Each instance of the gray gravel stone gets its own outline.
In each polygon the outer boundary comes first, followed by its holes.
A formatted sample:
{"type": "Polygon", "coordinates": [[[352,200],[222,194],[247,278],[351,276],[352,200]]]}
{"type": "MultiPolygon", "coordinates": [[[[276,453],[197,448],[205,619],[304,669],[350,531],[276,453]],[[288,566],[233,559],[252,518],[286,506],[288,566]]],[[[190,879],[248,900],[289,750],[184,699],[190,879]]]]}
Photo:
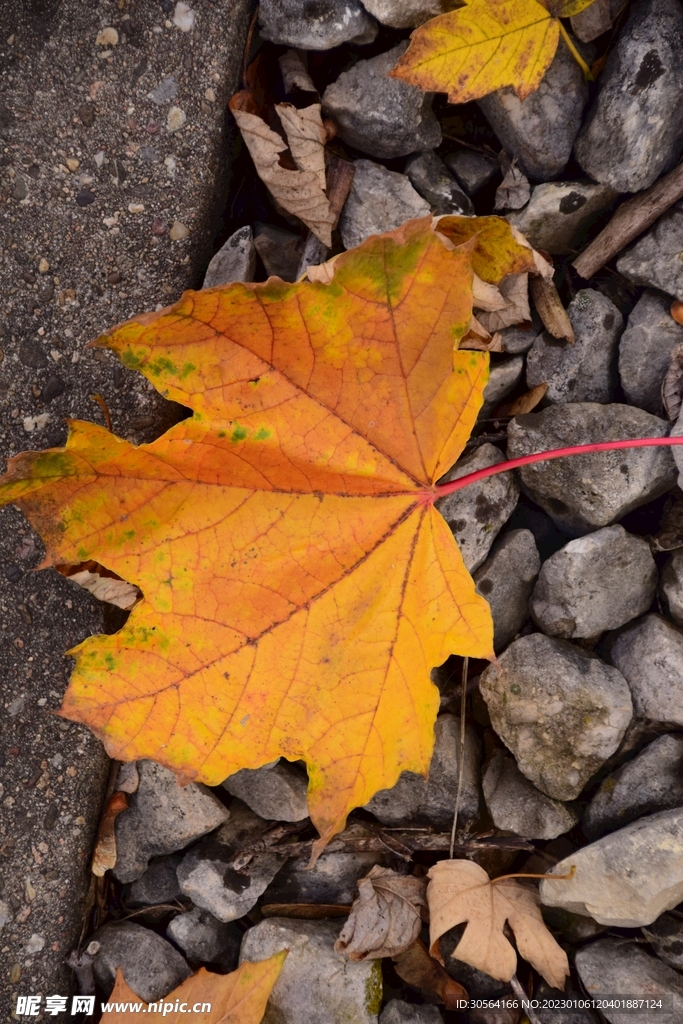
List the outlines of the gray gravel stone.
{"type": "Polygon", "coordinates": [[[653,601],[658,579],[657,569],[647,541],[626,532],[619,524],[571,541],[543,563],[531,600],[531,614],[538,627],[546,634],[570,639],[596,637],[605,630],[618,628],[647,611],[653,601]]]}
{"type": "Polygon", "coordinates": [[[382,862],[382,854],[369,852],[335,852],[321,854],[312,869],[308,867],[308,857],[291,858],[269,886],[266,899],[270,903],[303,903],[350,904],[358,897],[356,881],[367,874],[374,865],[382,862]]]}
{"type": "Polygon", "coordinates": [[[359,0],[316,0],[315,5],[304,5],[298,0],[261,0],[259,11],[259,28],[263,38],[280,45],[313,50],[326,50],[345,43],[367,44],[373,41],[377,33],[377,24],[368,14],[359,0]]]}
{"type": "Polygon", "coordinates": [[[437,215],[451,214],[473,216],[475,211],[470,199],[460,188],[458,183],[439,156],[432,150],[426,150],[409,158],[404,169],[405,173],[418,193],[428,202],[433,212],[437,215]]]}
{"type": "Polygon", "coordinates": [[[496,133],[502,145],[518,161],[520,168],[533,181],[546,181],[559,176],[569,160],[574,142],[580,128],[583,109],[588,97],[588,91],[581,70],[565,45],[560,43],[557,53],[538,90],[522,101],[511,88],[502,89],[479,100],[479,105],[496,133]]]}
{"type": "Polygon", "coordinates": [[[353,183],[339,222],[339,228],[344,246],[349,249],[361,244],[369,236],[393,230],[410,219],[426,216],[430,213],[429,205],[413,187],[407,177],[368,160],[360,159],[354,163],[355,172],[353,183]]]}
{"type": "Polygon", "coordinates": [[[181,855],[176,854],[168,856],[153,858],[145,871],[138,879],[124,886],[123,893],[126,902],[149,905],[167,903],[178,898],[181,893],[176,871],[182,859],[181,855]]]}
{"type": "Polygon", "coordinates": [[[526,237],[533,247],[554,254],[569,254],[575,251],[585,242],[588,230],[617,197],[618,193],[606,185],[581,182],[548,182],[534,187],[529,203],[520,211],[510,214],[508,218],[526,237]]]}
{"type": "MultiPolygon", "coordinates": [[[[576,968],[587,993],[591,995],[629,995],[645,999],[662,998],[673,1008],[673,1013],[655,1014],[663,1023],[671,1024],[683,1018],[683,980],[679,974],[649,954],[633,941],[626,941],[622,938],[605,938],[582,948],[576,955],[576,968]]],[[[634,1017],[633,1011],[623,1012],[617,1009],[607,1008],[603,1012],[608,1024],[633,1024],[634,1017]]]]}
{"type": "Polygon", "coordinates": [[[670,616],[677,625],[683,627],[683,550],[674,552],[662,570],[660,588],[660,597],[670,616]]]}
{"type": "Polygon", "coordinates": [[[607,832],[623,827],[640,817],[660,811],[683,806],[683,737],[676,735],[663,735],[647,746],[631,760],[605,779],[587,807],[582,822],[583,831],[589,839],[595,839],[607,832]]]}
{"type": "Polygon", "coordinates": [[[598,94],[577,141],[575,152],[578,162],[591,177],[621,192],[635,192],[648,188],[660,175],[674,166],[683,148],[683,124],[680,117],[680,109],[683,102],[683,10],[678,0],[638,0],[609,55],[607,63],[599,79],[598,94]]]}
{"type": "Polygon", "coordinates": [[[283,759],[256,769],[244,769],[227,778],[222,785],[228,792],[240,799],[262,818],[283,821],[300,821],[308,817],[307,798],[307,777],[305,772],[283,759]]]}
{"type": "Polygon", "coordinates": [[[541,564],[540,558],[533,534],[528,529],[516,529],[507,531],[495,544],[489,557],[473,575],[477,590],[489,603],[494,624],[494,648],[497,653],[506,647],[513,639],[529,615],[529,601],[541,564]]]}
{"type": "Polygon", "coordinates": [[[489,379],[485,387],[483,397],[483,404],[478,419],[482,420],[490,417],[495,408],[516,386],[521,378],[524,368],[524,358],[519,355],[510,359],[492,364],[490,370],[489,379]]]}
{"type": "Polygon", "coordinates": [[[535,787],[519,770],[514,758],[505,755],[498,749],[491,760],[483,776],[482,786],[487,808],[496,827],[530,839],[551,840],[572,829],[579,819],[579,815],[574,807],[550,798],[535,787]]]}
{"type": "MultiPolygon", "coordinates": [[[[385,825],[408,823],[429,824],[438,829],[451,828],[454,804],[458,781],[460,721],[453,715],[445,714],[438,716],[435,727],[435,745],[428,778],[409,772],[403,772],[395,786],[378,792],[365,807],[385,825]]],[[[460,811],[463,821],[476,819],[479,812],[479,740],[469,724],[466,728],[464,767],[460,811]]]]}
{"type": "Polygon", "coordinates": [[[265,920],[247,931],[243,939],[240,960],[256,962],[266,959],[287,948],[289,952],[269,998],[262,1024],[301,1024],[305,1021],[323,1021],[327,1024],[376,1024],[381,1003],[382,975],[379,961],[369,960],[354,962],[334,952],[334,945],[340,930],[339,921],[309,921],[273,917],[265,920]]]}
{"type": "Polygon", "coordinates": [[[220,966],[223,972],[230,972],[237,967],[242,936],[242,930],[234,923],[224,923],[217,920],[208,911],[195,907],[191,910],[178,915],[171,920],[166,930],[167,936],[180,947],[187,958],[193,962],[220,966]]]}
{"type": "Polygon", "coordinates": [[[502,339],[502,346],[505,352],[511,354],[524,354],[530,350],[539,334],[539,330],[534,327],[526,329],[514,326],[500,331],[502,339]]]}
{"type": "MultiPolygon", "coordinates": [[[[554,867],[551,874],[568,874],[572,865],[576,868],[573,878],[559,881],[543,880],[540,885],[541,903],[561,907],[579,914],[588,914],[600,923],[615,927],[633,928],[652,923],[661,913],[674,907],[683,899],[683,808],[663,811],[640,819],[574,852],[554,867]]],[[[615,988],[607,991],[627,993],[631,990],[615,988]]]]}
{"type": "Polygon", "coordinates": [[[212,258],[204,278],[203,288],[209,288],[234,282],[250,282],[255,280],[256,260],[256,251],[251,227],[247,225],[234,232],[212,258]]]}
{"type": "Polygon", "coordinates": [[[118,859],[112,873],[122,882],[131,882],[143,874],[151,857],[176,852],[220,825],[228,818],[228,811],[206,786],[194,784],[181,787],[172,772],[152,761],[145,760],[138,762],[140,781],[137,792],[131,795],[129,808],[117,816],[115,828],[118,859]]]}
{"type": "Polygon", "coordinates": [[[257,222],[255,226],[254,246],[263,263],[268,276],[276,276],[291,283],[297,279],[301,258],[301,239],[299,235],[275,225],[257,222]]]}
{"type": "Polygon", "coordinates": [[[650,613],[622,631],[610,645],[610,658],[627,680],[632,692],[635,713],[638,717],[662,724],[683,725],[683,633],[660,615],[650,613]]]}
{"type": "Polygon", "coordinates": [[[364,0],[364,7],[381,23],[396,28],[403,28],[414,27],[443,12],[443,5],[442,0],[364,0]]]}
{"type": "Polygon", "coordinates": [[[94,960],[93,968],[96,980],[107,996],[111,992],[115,981],[117,968],[121,968],[127,983],[137,996],[146,1003],[158,1000],[167,995],[193,973],[182,955],[165,939],[156,933],[131,921],[125,921],[120,923],[107,923],[89,938],[100,943],[100,948],[94,960]]]}
{"type": "Polygon", "coordinates": [[[632,717],[632,702],[627,682],[618,670],[605,664],[597,657],[567,642],[535,633],[514,641],[500,657],[500,672],[495,664],[486,669],[480,677],[480,690],[487,704],[493,727],[514,755],[521,772],[539,789],[554,800],[573,800],[580,794],[586,783],[616,750],[632,717]]]}
{"type": "Polygon", "coordinates": [[[228,922],[238,919],[249,912],[287,859],[275,853],[259,853],[254,855],[242,873],[230,867],[229,861],[241,846],[258,839],[267,825],[239,800],[234,800],[231,806],[228,820],[219,830],[186,853],[177,871],[182,892],[198,906],[208,911],[221,922],[228,922]]]}
{"type": "Polygon", "coordinates": [[[549,383],[545,398],[548,403],[581,402],[609,403],[613,398],[617,381],[616,359],[618,342],[623,326],[623,319],[618,309],[610,299],[596,290],[585,289],[576,293],[567,310],[576,338],[575,344],[571,345],[565,339],[556,339],[546,332],[537,337],[527,356],[527,383],[530,389],[544,383],[549,383]]]}
{"type": "Polygon", "coordinates": [[[375,57],[359,61],[326,89],[322,101],[324,113],[336,122],[339,137],[347,144],[374,157],[389,159],[437,147],[442,141],[441,129],[432,109],[432,95],[389,75],[408,46],[406,41],[375,57]]]}
{"type": "Polygon", "coordinates": [[[387,1003],[379,1017],[379,1024],[443,1024],[443,1018],[437,1006],[411,1004],[399,999],[392,999],[387,1003]]]}
{"type": "MultiPolygon", "coordinates": [[[[644,448],[580,455],[533,464],[519,470],[524,489],[567,534],[577,536],[610,524],[669,489],[677,479],[672,454],[666,448],[644,448]]],[[[510,458],[566,446],[639,437],[660,437],[668,434],[669,426],[666,422],[634,407],[618,404],[568,403],[548,407],[540,413],[520,416],[511,421],[508,431],[508,454],[510,458]]]]}
{"type": "Polygon", "coordinates": [[[679,915],[665,913],[649,926],[641,929],[644,936],[648,941],[657,955],[664,963],[678,971],[683,970],[683,922],[679,915]]]}
{"type": "Polygon", "coordinates": [[[621,338],[619,346],[619,371],[622,387],[629,402],[657,416],[663,416],[663,407],[661,393],[662,383],[668,369],[673,348],[683,341],[683,326],[675,322],[670,314],[671,300],[656,292],[646,291],[640,298],[629,317],[627,326],[621,338]]]}
{"type": "MultiPolygon", "coordinates": [[[[472,573],[484,562],[498,533],[512,513],[519,497],[519,487],[513,473],[502,473],[473,484],[436,502],[436,507],[448,524],[458,544],[467,569],[472,573]]],[[[502,453],[492,444],[486,443],[462,458],[443,478],[443,482],[451,481],[478,470],[505,461],[502,453]]]]}
{"type": "Polygon", "coordinates": [[[500,173],[500,166],[497,160],[492,154],[482,153],[462,149],[444,156],[444,161],[449,170],[453,172],[468,195],[474,195],[500,173]]]}
{"type": "Polygon", "coordinates": [[[658,220],[654,227],[621,256],[617,263],[617,271],[634,284],[658,289],[683,301],[683,261],[680,256],[683,246],[683,204],[679,203],[658,220]]]}

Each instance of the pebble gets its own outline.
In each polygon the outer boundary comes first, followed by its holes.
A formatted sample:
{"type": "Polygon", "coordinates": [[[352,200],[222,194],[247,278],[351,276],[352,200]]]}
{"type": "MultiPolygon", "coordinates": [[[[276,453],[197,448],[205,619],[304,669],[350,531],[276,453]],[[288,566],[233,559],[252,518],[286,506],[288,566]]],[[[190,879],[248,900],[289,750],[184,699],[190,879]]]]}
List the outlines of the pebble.
{"type": "Polygon", "coordinates": [[[483,395],[483,404],[478,417],[479,421],[489,418],[497,406],[518,384],[524,370],[524,358],[519,355],[510,359],[492,364],[490,368],[489,379],[485,387],[483,395]]]}
{"type": "Polygon", "coordinates": [[[44,937],[36,933],[32,933],[25,945],[25,952],[30,955],[40,952],[44,949],[46,941],[44,937]]]}
{"type": "Polygon", "coordinates": [[[660,598],[669,615],[677,625],[683,627],[683,550],[674,552],[662,570],[660,588],[660,598]]]}
{"type": "Polygon", "coordinates": [[[660,811],[683,806],[683,737],[678,735],[663,735],[640,751],[634,758],[604,779],[585,811],[582,823],[582,830],[589,839],[594,839],[630,823],[640,817],[660,811]]]}
{"type": "MultiPolygon", "coordinates": [[[[541,902],[591,916],[600,923],[613,927],[634,928],[650,924],[663,912],[676,906],[683,898],[683,808],[679,807],[642,818],[572,853],[553,868],[552,874],[567,874],[573,865],[577,870],[572,878],[559,881],[543,880],[540,885],[541,902]]],[[[615,988],[606,991],[630,993],[631,989],[615,988]]]]}
{"type": "MultiPolygon", "coordinates": [[[[662,1013],[661,1021],[671,1023],[683,1019],[683,977],[649,954],[634,941],[620,937],[601,939],[579,950],[576,956],[576,968],[587,995],[628,995],[646,1000],[661,998],[674,1013],[662,1013]]],[[[607,1002],[603,1014],[609,1024],[634,1024],[634,1010],[621,1011],[611,1007],[607,1002]]],[[[652,1019],[656,1020],[659,1014],[656,1010],[652,1019]]]]}
{"type": "Polygon", "coordinates": [[[174,74],[170,74],[163,79],[156,88],[147,94],[147,98],[156,104],[160,105],[172,101],[178,93],[178,84],[174,74]]]}
{"type": "Polygon", "coordinates": [[[393,230],[412,218],[427,216],[430,212],[429,206],[413,187],[406,176],[390,170],[370,160],[360,159],[354,163],[355,172],[352,186],[340,219],[339,228],[343,243],[347,250],[361,244],[369,236],[393,230]]]}
{"type": "Polygon", "coordinates": [[[607,403],[613,400],[617,381],[616,359],[619,339],[623,326],[623,318],[614,303],[599,291],[584,288],[574,296],[567,310],[576,338],[573,345],[562,339],[557,339],[545,332],[537,337],[527,356],[527,384],[530,389],[544,383],[549,384],[544,400],[550,404],[569,402],[592,402],[607,403]]]}
{"type": "Polygon", "coordinates": [[[185,224],[175,219],[169,231],[169,238],[173,241],[179,241],[188,237],[190,233],[189,229],[185,224]]]}
{"type": "Polygon", "coordinates": [[[119,36],[117,30],[112,27],[106,27],[98,33],[96,40],[96,45],[103,46],[114,46],[118,44],[119,40],[119,36]]]}
{"type": "Polygon", "coordinates": [[[683,233],[683,203],[679,202],[656,222],[655,226],[620,257],[617,263],[617,271],[634,284],[658,289],[683,301],[683,261],[680,257],[683,233]]]}
{"type": "Polygon", "coordinates": [[[474,208],[470,199],[460,188],[458,183],[439,156],[432,150],[426,150],[409,158],[405,167],[405,173],[418,193],[428,202],[433,212],[437,215],[453,214],[470,216],[474,215],[474,208]]]}
{"type": "Polygon", "coordinates": [[[526,529],[514,529],[508,531],[496,542],[488,558],[474,574],[476,589],[489,603],[494,624],[494,650],[498,652],[505,648],[514,638],[529,615],[529,601],[541,564],[539,553],[532,533],[526,529]]]}
{"type": "MultiPolygon", "coordinates": [[[[481,566],[487,557],[496,537],[512,513],[519,497],[519,487],[515,474],[507,472],[489,477],[438,500],[435,505],[448,524],[457,542],[466,567],[472,573],[481,566]]],[[[505,461],[501,451],[489,442],[482,445],[473,452],[460,458],[456,464],[444,477],[442,482],[448,482],[489,466],[505,461]]]]}
{"type": "Polygon", "coordinates": [[[549,840],[569,831],[579,821],[579,815],[574,807],[550,798],[540,791],[519,771],[514,758],[505,755],[501,749],[494,754],[483,776],[482,785],[487,808],[495,827],[531,839],[549,840]]]}
{"type": "Polygon", "coordinates": [[[177,876],[177,868],[182,858],[178,853],[168,856],[153,858],[144,872],[138,879],[126,885],[124,892],[126,900],[133,903],[150,905],[166,903],[177,899],[181,894],[180,888],[177,876]]]}
{"type": "Polygon", "coordinates": [[[79,207],[86,207],[94,202],[96,197],[92,192],[88,191],[82,191],[76,195],[75,199],[76,203],[79,207]]]}
{"type": "Polygon", "coordinates": [[[190,962],[219,966],[222,974],[235,970],[238,965],[242,931],[236,924],[220,922],[207,911],[195,907],[188,912],[180,914],[173,918],[167,927],[166,934],[183,952],[190,962]]]}
{"type": "Polygon", "coordinates": [[[535,324],[529,327],[523,327],[515,326],[504,329],[500,332],[503,350],[507,353],[515,355],[520,354],[524,354],[530,350],[539,334],[539,331],[535,324]]]}
{"type": "Polygon", "coordinates": [[[462,149],[444,156],[444,161],[449,170],[455,175],[467,194],[471,196],[477,193],[500,173],[500,166],[497,159],[491,154],[462,149]]]}
{"type": "Polygon", "coordinates": [[[367,13],[360,0],[317,0],[312,8],[301,4],[301,0],[261,0],[259,11],[259,29],[262,37],[276,44],[302,49],[327,50],[345,43],[366,44],[373,42],[377,34],[377,24],[367,13]]]}
{"type": "Polygon", "coordinates": [[[412,28],[442,13],[444,9],[441,0],[364,0],[364,8],[381,23],[394,28],[412,28]]]}
{"type": "Polygon", "coordinates": [[[165,939],[153,931],[131,921],[104,924],[89,939],[100,943],[100,947],[93,964],[95,979],[108,997],[114,985],[117,968],[121,968],[127,983],[137,997],[147,1003],[158,1000],[167,995],[192,974],[191,970],[182,955],[165,939]]]}
{"type": "Polygon", "coordinates": [[[207,269],[202,287],[209,288],[236,282],[251,282],[255,280],[256,264],[256,251],[251,227],[247,225],[234,232],[212,258],[207,269]]]}
{"type": "Polygon", "coordinates": [[[516,159],[523,173],[533,181],[546,181],[560,176],[570,158],[575,139],[580,129],[583,110],[588,97],[588,89],[579,66],[564,43],[559,44],[556,55],[539,88],[522,101],[511,88],[502,89],[483,98],[478,103],[506,151],[516,159]]]}
{"type": "Polygon", "coordinates": [[[627,682],[618,670],[602,662],[597,656],[567,642],[535,633],[516,640],[500,655],[499,664],[488,667],[480,676],[480,690],[486,702],[494,729],[514,755],[521,771],[538,789],[555,800],[572,800],[579,796],[586,783],[617,749],[632,717],[632,702],[627,682]]]}
{"type": "Polygon", "coordinates": [[[249,806],[260,818],[292,822],[301,821],[308,817],[307,796],[308,779],[305,771],[291,764],[283,758],[257,769],[243,769],[226,779],[222,784],[223,788],[249,806]]]}
{"type": "Polygon", "coordinates": [[[183,32],[190,32],[193,28],[195,23],[196,13],[187,3],[182,0],[178,0],[175,6],[173,20],[173,24],[183,32]]]}
{"type": "Polygon", "coordinates": [[[675,346],[683,342],[683,328],[670,315],[671,299],[654,291],[645,291],[639,299],[629,317],[627,326],[621,338],[619,348],[619,371],[621,383],[628,402],[658,416],[664,415],[661,393],[662,384],[670,363],[671,354],[675,346]]]}
{"type": "Polygon", "coordinates": [[[38,272],[42,275],[46,274],[49,271],[50,267],[48,260],[43,257],[41,257],[38,264],[38,272]]]}
{"type": "Polygon", "coordinates": [[[443,1018],[439,1009],[433,1005],[417,1005],[398,999],[391,999],[384,1008],[379,1018],[379,1024],[443,1024],[443,1018]]]}
{"type": "Polygon", "coordinates": [[[306,1022],[323,1021],[327,1024],[376,1024],[382,996],[382,975],[379,961],[369,960],[354,962],[334,952],[334,947],[340,928],[338,921],[312,921],[272,917],[263,921],[244,934],[239,961],[259,962],[285,949],[290,950],[271,993],[263,1024],[302,1024],[306,1022]]]}
{"type": "MultiPolygon", "coordinates": [[[[436,829],[449,829],[452,825],[454,802],[458,781],[459,763],[460,719],[452,715],[445,714],[438,716],[435,727],[435,744],[428,779],[411,772],[403,772],[395,786],[378,792],[365,807],[385,825],[394,825],[407,823],[432,825],[436,829]]],[[[463,822],[476,819],[479,812],[479,741],[473,729],[467,725],[465,741],[465,758],[459,819],[463,822]]]]}
{"type": "Polygon", "coordinates": [[[403,81],[388,77],[409,44],[406,40],[386,52],[366,60],[361,60],[326,88],[322,100],[324,114],[335,121],[338,135],[346,144],[371,156],[386,159],[404,156],[419,150],[430,150],[440,145],[442,138],[441,129],[432,109],[433,95],[403,81]]]}
{"type": "Polygon", "coordinates": [[[138,791],[130,796],[130,807],[117,816],[115,829],[117,848],[117,861],[112,873],[120,882],[130,882],[141,877],[152,857],[176,852],[195,840],[216,828],[228,818],[228,812],[207,787],[199,784],[190,784],[181,788],[172,772],[152,761],[142,760],[137,763],[140,779],[138,791]]]}
{"type": "Polygon", "coordinates": [[[256,840],[265,831],[265,823],[240,801],[234,800],[230,808],[228,821],[215,833],[187,852],[177,870],[181,891],[198,906],[208,911],[219,920],[226,923],[244,916],[253,908],[286,859],[278,854],[264,853],[255,854],[243,872],[237,872],[228,865],[240,845],[256,840]]]}
{"type": "Polygon", "coordinates": [[[531,613],[535,622],[545,634],[570,639],[596,637],[606,630],[616,629],[646,612],[651,606],[657,587],[658,573],[649,545],[644,539],[628,534],[621,525],[613,525],[572,541],[544,562],[531,599],[531,613]]]}
{"type": "Polygon", "coordinates": [[[357,880],[365,876],[375,864],[382,863],[382,854],[363,852],[334,852],[321,854],[313,867],[309,869],[307,857],[291,858],[278,874],[268,888],[266,898],[269,903],[318,903],[344,905],[350,904],[358,897],[357,880]]]}
{"type": "Polygon", "coordinates": [[[664,963],[678,971],[683,970],[683,923],[679,915],[665,913],[649,926],[641,929],[642,933],[654,950],[656,954],[664,963]]]}
{"type": "Polygon", "coordinates": [[[639,0],[619,34],[598,82],[598,93],[577,141],[575,155],[580,165],[592,178],[621,192],[636,192],[648,188],[665,172],[675,165],[683,148],[683,123],[679,115],[683,100],[683,10],[678,0],[639,0]]]}
{"type": "Polygon", "coordinates": [[[657,723],[683,725],[683,633],[660,615],[649,614],[623,630],[609,646],[610,659],[628,681],[632,693],[635,713],[639,717],[657,723]]]}
{"type": "MultiPolygon", "coordinates": [[[[673,457],[666,448],[652,448],[593,453],[537,463],[519,470],[524,489],[568,535],[578,536],[611,524],[633,510],[662,494],[674,484],[676,477],[673,457]]],[[[508,456],[512,458],[536,452],[574,445],[621,439],[665,436],[670,428],[666,422],[634,407],[620,404],[568,403],[550,406],[539,413],[519,416],[512,420],[508,429],[508,456]]]]}
{"type": "Polygon", "coordinates": [[[532,246],[552,254],[567,255],[582,247],[586,240],[588,230],[616,199],[618,194],[610,186],[584,182],[548,182],[534,186],[529,203],[520,211],[510,214],[508,218],[525,236],[532,246]]]}
{"type": "Polygon", "coordinates": [[[275,225],[257,222],[255,226],[256,232],[254,240],[254,246],[264,265],[267,275],[279,277],[284,281],[292,282],[297,279],[301,257],[300,236],[275,225]]]}
{"type": "Polygon", "coordinates": [[[183,127],[187,119],[186,113],[180,108],[176,106],[171,106],[166,119],[166,127],[169,132],[174,133],[183,127]]]}

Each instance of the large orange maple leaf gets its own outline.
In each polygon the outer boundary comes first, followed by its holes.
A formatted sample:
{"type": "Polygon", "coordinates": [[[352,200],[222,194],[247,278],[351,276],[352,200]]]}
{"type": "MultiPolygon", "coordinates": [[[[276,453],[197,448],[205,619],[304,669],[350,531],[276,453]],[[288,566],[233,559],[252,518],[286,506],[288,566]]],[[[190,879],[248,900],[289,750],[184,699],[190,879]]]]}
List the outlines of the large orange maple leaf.
{"type": "Polygon", "coordinates": [[[90,423],[72,422],[66,448],[17,455],[0,485],[0,502],[18,504],[47,543],[46,564],[96,561],[140,588],[144,596],[116,635],[90,637],[72,652],[77,661],[61,713],[89,725],[116,759],[152,758],[174,770],[181,779],[216,784],[240,768],[256,768],[276,758],[304,759],[309,772],[309,810],[324,842],[343,827],[348,811],[395,783],[401,771],[427,772],[439,697],[429,671],[452,654],[492,656],[492,622],[488,604],[477,594],[448,526],[433,506],[436,480],[457,460],[475,422],[488,372],[487,354],[454,350],[469,327],[472,309],[472,267],[486,277],[487,237],[496,278],[533,267],[531,252],[514,241],[504,221],[451,218],[439,222],[440,235],[425,218],[337,257],[332,283],[236,284],[184,295],[173,308],[132,319],[94,343],[114,350],[126,365],[141,370],[163,394],[195,411],[152,443],[136,447],[90,423]],[[508,246],[501,261],[501,230],[508,246]]]}

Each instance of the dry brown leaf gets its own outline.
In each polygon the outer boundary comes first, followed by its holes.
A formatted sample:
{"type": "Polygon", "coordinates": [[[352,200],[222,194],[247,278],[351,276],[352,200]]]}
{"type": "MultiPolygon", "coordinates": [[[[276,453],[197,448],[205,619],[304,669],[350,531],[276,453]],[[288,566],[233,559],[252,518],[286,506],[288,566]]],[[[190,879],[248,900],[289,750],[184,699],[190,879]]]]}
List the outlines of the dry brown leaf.
{"type": "Polygon", "coordinates": [[[519,210],[527,204],[531,195],[531,187],[527,178],[518,166],[517,162],[513,160],[505,173],[503,180],[496,190],[494,210],[519,210]]]}
{"type": "Polygon", "coordinates": [[[460,342],[459,349],[467,349],[479,351],[498,352],[503,353],[502,335],[497,331],[492,335],[485,329],[477,318],[473,315],[471,319],[470,328],[468,332],[460,342]]]}
{"type": "Polygon", "coordinates": [[[671,306],[670,313],[673,319],[679,324],[683,325],[683,301],[678,300],[674,300],[671,306]]]}
{"type": "Polygon", "coordinates": [[[104,576],[86,569],[67,576],[72,581],[90,592],[96,599],[110,603],[124,610],[130,610],[136,603],[140,596],[140,589],[124,580],[104,576]]]}
{"type": "Polygon", "coordinates": [[[291,93],[295,88],[305,92],[317,92],[315,85],[309,75],[303,60],[298,51],[294,49],[289,49],[277,59],[279,64],[286,93],[291,93]]]}
{"type": "Polygon", "coordinates": [[[334,218],[325,192],[324,151],[326,132],[322,123],[320,103],[316,103],[299,111],[290,104],[280,104],[275,107],[288,139],[290,152],[296,168],[292,170],[281,165],[280,155],[288,150],[287,144],[254,110],[253,98],[247,89],[232,96],[230,107],[260,177],[276,201],[288,212],[296,216],[327,246],[331,246],[331,235],[334,218]]]}
{"type": "Polygon", "coordinates": [[[117,857],[117,851],[115,833],[115,821],[119,814],[129,807],[128,795],[124,792],[118,791],[112,794],[104,810],[100,822],[95,847],[91,864],[91,870],[94,875],[101,877],[115,866],[117,857]]]}
{"type": "Polygon", "coordinates": [[[467,990],[450,976],[443,966],[431,956],[423,942],[418,938],[407,950],[393,958],[396,972],[402,980],[421,991],[429,1000],[442,1003],[448,1011],[462,1008],[462,1001],[469,999],[467,990]]]}
{"type": "Polygon", "coordinates": [[[491,333],[495,332],[531,319],[528,293],[529,289],[529,276],[527,272],[518,274],[510,274],[502,280],[499,286],[499,290],[505,301],[504,307],[498,310],[483,313],[480,319],[481,325],[491,333]]]}
{"type": "Polygon", "coordinates": [[[514,933],[519,952],[541,975],[549,985],[562,990],[569,971],[567,956],[548,930],[541,915],[538,891],[509,877],[491,881],[483,867],[466,860],[442,860],[430,869],[427,896],[430,913],[430,953],[441,960],[438,939],[450,929],[464,922],[467,926],[452,956],[501,981],[509,982],[516,971],[517,959],[515,950],[503,933],[506,922],[514,933]]]}
{"type": "Polygon", "coordinates": [[[663,406],[670,421],[674,422],[678,419],[683,401],[683,343],[679,343],[672,348],[669,367],[662,383],[661,392],[663,406]]]}
{"type": "Polygon", "coordinates": [[[473,295],[473,307],[484,312],[491,312],[504,309],[507,305],[507,301],[497,286],[483,280],[475,273],[473,276],[472,291],[473,295]]]}
{"type": "Polygon", "coordinates": [[[531,295],[536,309],[547,331],[555,338],[565,338],[572,346],[575,341],[575,335],[568,314],[564,308],[554,283],[551,279],[537,276],[531,279],[530,283],[531,295]]]}
{"type": "Polygon", "coordinates": [[[503,403],[494,410],[493,416],[501,418],[526,414],[534,410],[545,395],[548,388],[548,383],[541,383],[512,401],[503,403]]]}
{"type": "Polygon", "coordinates": [[[401,875],[390,869],[374,865],[368,875],[358,881],[359,897],[355,900],[348,919],[335,945],[335,951],[344,954],[354,961],[400,955],[405,950],[418,938],[421,927],[421,908],[426,908],[426,881],[411,875],[401,875]]]}

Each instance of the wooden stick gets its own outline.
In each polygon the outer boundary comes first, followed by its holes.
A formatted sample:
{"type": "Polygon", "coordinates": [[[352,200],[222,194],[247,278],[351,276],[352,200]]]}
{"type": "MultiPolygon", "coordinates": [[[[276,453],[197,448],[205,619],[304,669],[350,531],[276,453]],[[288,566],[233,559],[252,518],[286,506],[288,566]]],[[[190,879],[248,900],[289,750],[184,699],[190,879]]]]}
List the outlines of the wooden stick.
{"type": "Polygon", "coordinates": [[[648,228],[668,209],[683,196],[683,162],[648,189],[622,204],[604,229],[573,263],[578,274],[585,279],[589,279],[603,266],[626,246],[648,228]]]}

